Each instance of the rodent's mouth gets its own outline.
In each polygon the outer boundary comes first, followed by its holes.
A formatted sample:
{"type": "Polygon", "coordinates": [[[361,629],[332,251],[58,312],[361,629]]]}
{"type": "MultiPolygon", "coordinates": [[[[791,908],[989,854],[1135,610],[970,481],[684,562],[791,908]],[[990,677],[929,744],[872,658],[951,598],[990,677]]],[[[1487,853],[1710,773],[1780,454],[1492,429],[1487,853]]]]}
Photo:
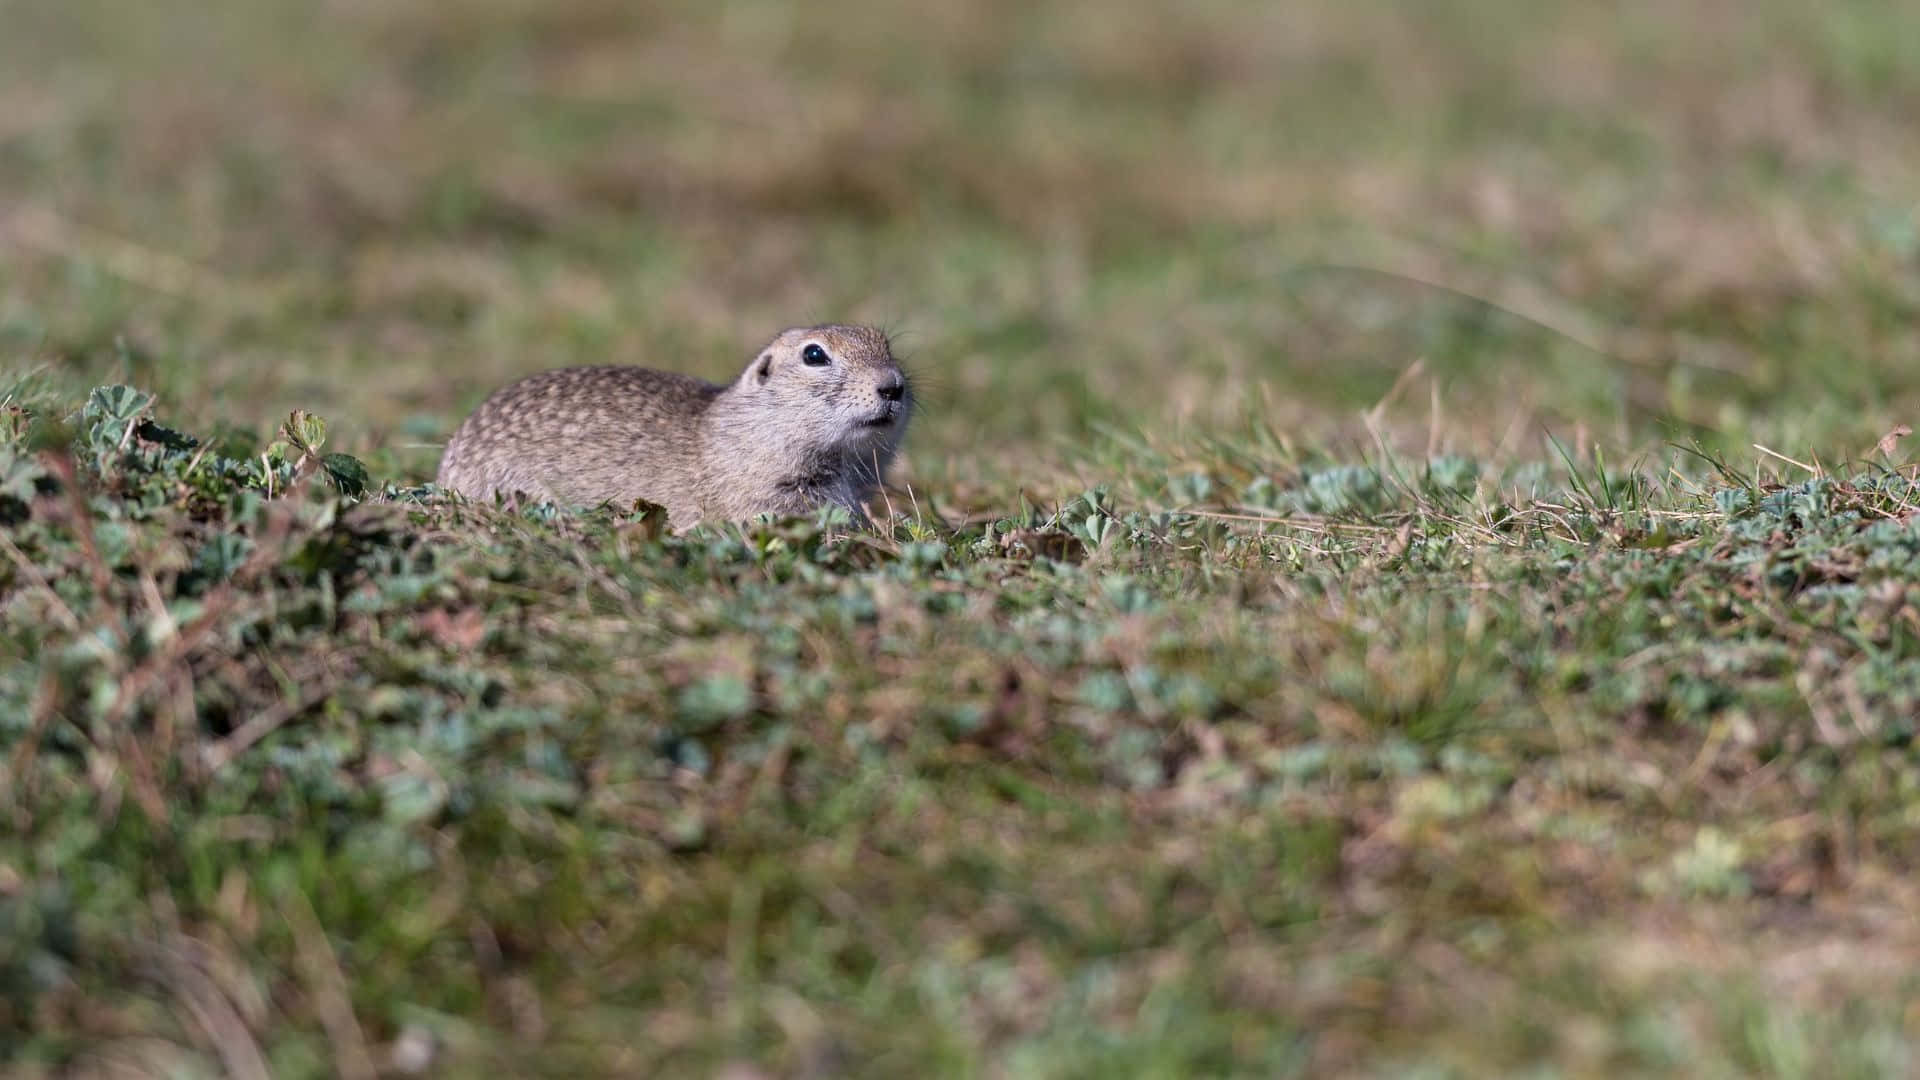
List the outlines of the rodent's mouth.
{"type": "Polygon", "coordinates": [[[894,425],[900,417],[900,410],[892,406],[888,406],[879,413],[865,420],[861,421],[860,426],[864,428],[885,428],[894,425]]]}

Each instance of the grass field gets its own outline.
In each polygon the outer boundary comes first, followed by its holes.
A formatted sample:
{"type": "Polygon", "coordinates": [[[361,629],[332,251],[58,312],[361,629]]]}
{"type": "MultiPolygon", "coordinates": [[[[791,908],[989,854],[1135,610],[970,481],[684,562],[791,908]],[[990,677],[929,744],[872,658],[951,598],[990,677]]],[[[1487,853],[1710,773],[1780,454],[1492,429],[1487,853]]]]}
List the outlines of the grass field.
{"type": "Polygon", "coordinates": [[[1920,405],[1920,8],[1898,0],[1436,4],[697,2],[0,0],[0,1076],[916,1076],[1881,1077],[1920,1072],[1920,480],[1901,435],[1920,405]],[[460,506],[422,488],[463,411],[513,375],[574,362],[638,362],[724,379],[781,326],[832,319],[886,324],[924,391],[886,523],[869,535],[824,518],[666,535],[646,516],[460,506]]]}

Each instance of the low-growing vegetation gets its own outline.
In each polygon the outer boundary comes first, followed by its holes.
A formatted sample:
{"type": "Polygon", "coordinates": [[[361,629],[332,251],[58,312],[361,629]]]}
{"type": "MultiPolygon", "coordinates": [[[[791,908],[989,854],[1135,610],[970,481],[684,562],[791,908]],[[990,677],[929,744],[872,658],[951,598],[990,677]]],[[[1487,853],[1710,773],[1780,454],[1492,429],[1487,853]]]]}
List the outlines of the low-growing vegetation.
{"type": "Polygon", "coordinates": [[[296,413],[268,446],[205,443],[170,428],[144,393],[108,386],[74,412],[48,401],[8,406],[5,454],[7,791],[5,1013],[30,1062],[280,1074],[377,1068],[411,1052],[546,1074],[709,1069],[740,1059],[805,1073],[1053,1072],[1295,1070],[1402,1058],[1502,1070],[1549,1048],[1594,1068],[1811,1069],[1876,1076],[1905,1066],[1902,1005],[1911,972],[1882,958],[1906,905],[1919,765],[1909,752],[1920,693],[1920,484],[1890,469],[1781,485],[1721,474],[1522,470],[1496,478],[1459,459],[1333,467],[1240,454],[1213,467],[968,525],[903,514],[873,536],[823,517],[666,536],[656,514],[460,505],[421,487],[372,490],[358,461],[324,453],[325,424],[296,413]]]}
{"type": "Polygon", "coordinates": [[[1919,1069],[1920,479],[1904,435],[1920,409],[1920,8],[1895,3],[1290,5],[532,0],[132,5],[105,0],[0,3],[0,1075],[13,1076],[1689,1076],[1883,1077],[1919,1069]],[[831,515],[668,533],[655,509],[467,504],[427,484],[452,425],[509,377],[558,364],[631,361],[723,379],[775,328],[817,319],[887,323],[924,404],[874,530],[831,515]]]}

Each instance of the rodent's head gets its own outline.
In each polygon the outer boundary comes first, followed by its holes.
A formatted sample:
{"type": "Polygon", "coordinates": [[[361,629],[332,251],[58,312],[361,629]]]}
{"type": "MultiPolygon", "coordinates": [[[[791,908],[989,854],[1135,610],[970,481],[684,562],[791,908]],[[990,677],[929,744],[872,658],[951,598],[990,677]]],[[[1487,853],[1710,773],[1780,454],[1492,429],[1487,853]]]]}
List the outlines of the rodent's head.
{"type": "Polygon", "coordinates": [[[806,418],[809,433],[821,436],[824,442],[857,454],[875,450],[888,455],[901,438],[913,408],[914,397],[907,376],[892,356],[887,336],[877,328],[849,325],[828,325],[784,330],[766,345],[736,382],[735,390],[751,401],[772,403],[785,419],[806,418]]]}

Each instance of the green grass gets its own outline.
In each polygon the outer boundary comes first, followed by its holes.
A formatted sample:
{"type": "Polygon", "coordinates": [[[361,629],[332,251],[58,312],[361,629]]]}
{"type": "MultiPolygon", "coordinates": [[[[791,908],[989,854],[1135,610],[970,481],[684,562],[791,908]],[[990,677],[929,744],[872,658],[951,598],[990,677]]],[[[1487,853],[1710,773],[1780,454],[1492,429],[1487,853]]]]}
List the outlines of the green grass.
{"type": "Polygon", "coordinates": [[[1894,1076],[1916,1068],[1920,756],[1920,478],[1891,432],[1920,412],[1920,15],[1898,3],[1593,6],[1488,0],[1399,11],[1342,5],[571,3],[141,5],[0,3],[0,1074],[374,1076],[424,1054],[438,1075],[1147,1076],[1894,1076]],[[885,322],[927,392],[884,523],[870,534],[825,517],[667,535],[643,513],[469,507],[423,486],[463,410],[520,372],[611,359],[725,377],[780,326],[829,318],[885,322]]]}

